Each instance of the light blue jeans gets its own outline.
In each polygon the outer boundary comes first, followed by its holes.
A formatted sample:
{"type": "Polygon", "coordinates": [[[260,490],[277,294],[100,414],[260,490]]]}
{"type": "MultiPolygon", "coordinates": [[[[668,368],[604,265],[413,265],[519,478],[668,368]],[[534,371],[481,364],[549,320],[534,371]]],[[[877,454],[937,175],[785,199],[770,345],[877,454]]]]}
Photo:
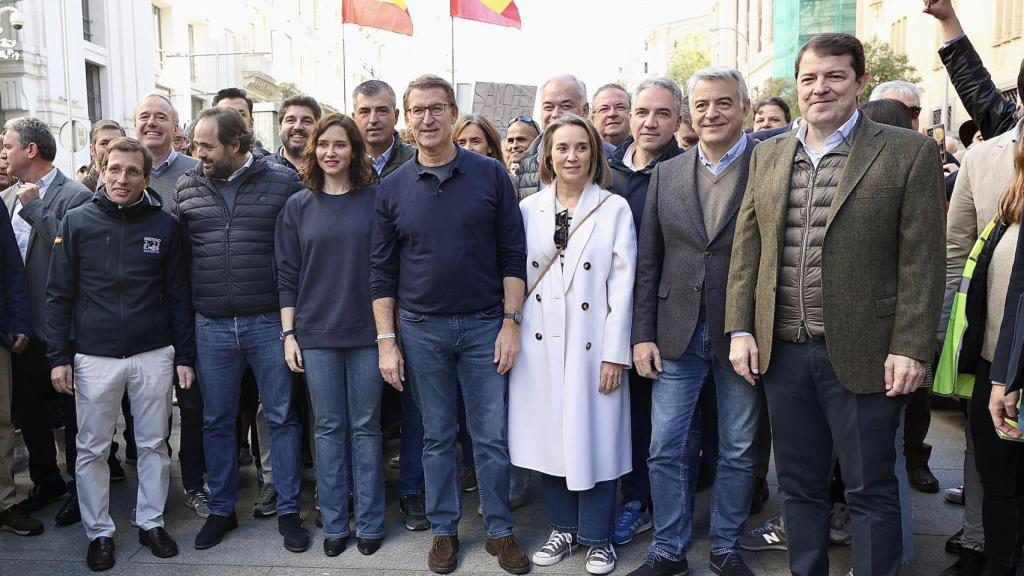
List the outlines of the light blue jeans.
{"type": "Polygon", "coordinates": [[[316,471],[319,499],[325,539],[349,536],[349,520],[347,500],[349,489],[349,454],[354,488],[356,523],[356,535],[361,538],[384,538],[384,508],[385,510],[382,435],[380,420],[381,399],[384,383],[379,372],[377,347],[367,347],[327,349],[306,349],[302,351],[307,382],[315,421],[316,471]]]}

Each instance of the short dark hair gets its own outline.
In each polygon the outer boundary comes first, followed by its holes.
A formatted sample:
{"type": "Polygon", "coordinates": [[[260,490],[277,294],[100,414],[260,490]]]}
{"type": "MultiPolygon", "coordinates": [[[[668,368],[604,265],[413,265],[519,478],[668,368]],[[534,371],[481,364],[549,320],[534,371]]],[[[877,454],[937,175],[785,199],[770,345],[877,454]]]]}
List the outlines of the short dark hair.
{"type": "Polygon", "coordinates": [[[785,120],[788,124],[791,120],[791,111],[789,105],[781,98],[773,96],[755,101],[753,108],[753,114],[756,115],[760,108],[767,105],[778,106],[783,112],[785,120]]]}
{"type": "Polygon", "coordinates": [[[30,144],[35,144],[42,159],[51,163],[55,158],[57,149],[55,139],[48,125],[40,119],[33,117],[17,118],[7,126],[7,131],[13,131],[17,133],[23,149],[27,148],[30,144]]]}
{"type": "Polygon", "coordinates": [[[851,64],[857,78],[863,77],[866,71],[865,58],[863,44],[855,37],[849,34],[841,33],[824,33],[813,36],[800,50],[796,58],[794,72],[794,77],[798,77],[800,63],[805,52],[809,50],[822,55],[833,56],[847,55],[851,57],[851,64]]]}
{"type": "Polygon", "coordinates": [[[219,142],[226,146],[237,143],[239,147],[239,153],[243,154],[249,152],[254,138],[253,134],[249,131],[241,115],[236,111],[231,109],[212,107],[201,111],[192,125],[193,130],[198,121],[205,118],[211,118],[216,122],[219,142]]]}
{"type": "Polygon", "coordinates": [[[356,86],[352,93],[353,104],[359,94],[367,97],[371,97],[383,92],[390,96],[394,107],[397,107],[397,100],[396,95],[392,87],[385,81],[375,79],[371,79],[363,82],[356,86]]]}
{"type": "Polygon", "coordinates": [[[229,87],[220,90],[213,96],[213,106],[216,107],[221,100],[230,99],[242,99],[246,102],[250,116],[252,115],[254,103],[245,90],[237,87],[229,87]]]}
{"type": "Polygon", "coordinates": [[[442,89],[445,93],[449,105],[457,105],[455,91],[450,82],[438,76],[430,74],[425,74],[414,79],[408,84],[403,97],[403,108],[408,108],[408,100],[410,93],[414,90],[424,90],[436,88],[442,89]]]}
{"type": "Polygon", "coordinates": [[[126,132],[124,128],[114,120],[106,119],[101,119],[93,123],[90,132],[90,144],[95,144],[100,131],[105,130],[118,130],[122,137],[126,136],[126,132]]]}
{"type": "Polygon", "coordinates": [[[325,178],[323,170],[318,164],[316,156],[317,142],[328,129],[333,126],[339,126],[346,132],[351,148],[352,158],[348,172],[352,190],[357,190],[366,186],[373,182],[374,173],[367,156],[364,142],[358,128],[350,117],[337,113],[331,113],[319,120],[314,127],[302,153],[303,166],[299,172],[305,186],[310,190],[316,193],[323,191],[325,178]]]}
{"type": "Polygon", "coordinates": [[[556,177],[553,166],[552,151],[555,132],[563,127],[576,126],[584,129],[587,133],[591,152],[591,165],[588,175],[589,182],[596,184],[602,188],[608,188],[611,182],[611,175],[601,138],[593,124],[587,119],[572,113],[567,113],[552,121],[545,129],[539,154],[539,160],[540,166],[538,175],[541,182],[546,185],[554,181],[556,177]]]}
{"type": "Polygon", "coordinates": [[[1018,99],[1024,102],[1024,59],[1022,59],[1019,73],[1017,82],[1018,94],[1018,99]]]}
{"type": "Polygon", "coordinates": [[[906,129],[912,129],[911,118],[911,113],[907,106],[900,101],[893,99],[878,99],[880,100],[871,101],[863,105],[861,109],[867,117],[877,123],[893,126],[906,129]]]}
{"type": "Polygon", "coordinates": [[[136,139],[128,137],[120,137],[111,142],[102,156],[99,160],[99,166],[105,169],[108,163],[110,154],[114,150],[131,153],[136,152],[141,153],[143,157],[143,170],[145,174],[149,175],[153,167],[154,160],[151,152],[136,139]]]}
{"type": "Polygon", "coordinates": [[[280,106],[279,119],[279,124],[282,122],[288,108],[296,106],[301,106],[310,109],[313,114],[315,120],[319,120],[322,115],[322,110],[316,99],[307,95],[296,95],[283,100],[280,106]]]}

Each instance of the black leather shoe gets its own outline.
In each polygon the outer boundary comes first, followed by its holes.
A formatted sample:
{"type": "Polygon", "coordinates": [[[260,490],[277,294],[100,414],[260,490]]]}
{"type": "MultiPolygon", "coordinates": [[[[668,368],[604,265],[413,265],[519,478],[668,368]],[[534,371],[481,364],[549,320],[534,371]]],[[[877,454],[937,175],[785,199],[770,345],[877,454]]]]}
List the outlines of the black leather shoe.
{"type": "Polygon", "coordinates": [[[49,504],[63,497],[68,491],[67,486],[62,482],[51,486],[45,486],[37,484],[33,486],[27,498],[15,505],[18,511],[28,514],[39,511],[44,508],[49,504]]]}
{"type": "Polygon", "coordinates": [[[178,555],[178,547],[175,541],[163,527],[156,527],[148,530],[139,529],[139,543],[144,546],[149,547],[153,555],[159,558],[169,558],[178,555]]]}
{"type": "Polygon", "coordinates": [[[283,542],[285,549],[291,552],[298,553],[306,551],[309,547],[310,535],[309,530],[303,527],[298,513],[287,513],[289,514],[278,515],[278,525],[279,533],[284,537],[283,542]]]}
{"type": "Polygon", "coordinates": [[[58,511],[55,517],[56,526],[63,527],[72,525],[81,521],[81,517],[79,503],[77,496],[77,491],[72,490],[68,497],[58,511]]]}
{"type": "Polygon", "coordinates": [[[762,478],[755,478],[754,481],[752,496],[750,511],[750,515],[755,515],[761,512],[763,505],[769,498],[769,489],[766,479],[762,478]]]}
{"type": "Polygon", "coordinates": [[[962,540],[964,531],[962,529],[948,538],[945,543],[945,549],[948,554],[960,555],[963,551],[962,540]]]}
{"type": "Polygon", "coordinates": [[[223,516],[210,514],[203,527],[197,535],[195,539],[195,548],[199,550],[203,550],[211,548],[221,542],[226,534],[238,527],[236,514],[228,516],[223,516]]]}
{"type": "Polygon", "coordinates": [[[338,538],[325,538],[323,545],[323,549],[326,556],[331,557],[335,557],[341,554],[347,548],[347,537],[342,537],[338,538]]]}
{"type": "Polygon", "coordinates": [[[927,493],[937,493],[939,490],[939,482],[929,469],[928,465],[923,463],[912,465],[908,464],[907,468],[910,486],[916,490],[927,493]]]}
{"type": "Polygon", "coordinates": [[[93,571],[102,571],[111,569],[115,563],[115,551],[114,540],[109,537],[98,537],[90,542],[87,557],[87,563],[89,568],[93,571]]]}
{"type": "Polygon", "coordinates": [[[939,576],[981,576],[984,572],[986,561],[983,553],[969,548],[962,550],[960,558],[953,564],[941,572],[939,576]]]}
{"type": "Polygon", "coordinates": [[[373,555],[380,547],[383,540],[382,538],[357,538],[357,548],[360,553],[364,555],[373,555]]]}

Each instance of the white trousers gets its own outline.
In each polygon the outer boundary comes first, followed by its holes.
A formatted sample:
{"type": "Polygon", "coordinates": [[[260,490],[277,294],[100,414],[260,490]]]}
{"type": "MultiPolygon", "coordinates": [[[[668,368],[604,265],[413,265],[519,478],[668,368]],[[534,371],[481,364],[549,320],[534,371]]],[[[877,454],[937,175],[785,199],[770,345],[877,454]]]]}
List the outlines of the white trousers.
{"type": "Polygon", "coordinates": [[[122,359],[75,354],[74,371],[78,428],[76,474],[78,496],[83,524],[89,539],[114,535],[114,524],[109,512],[109,470],[107,461],[120,409],[121,399],[126,390],[130,400],[138,452],[138,489],[135,519],[141,529],[146,530],[163,526],[163,513],[168,493],[170,457],[165,439],[168,434],[174,367],[174,347],[168,346],[122,359]]]}

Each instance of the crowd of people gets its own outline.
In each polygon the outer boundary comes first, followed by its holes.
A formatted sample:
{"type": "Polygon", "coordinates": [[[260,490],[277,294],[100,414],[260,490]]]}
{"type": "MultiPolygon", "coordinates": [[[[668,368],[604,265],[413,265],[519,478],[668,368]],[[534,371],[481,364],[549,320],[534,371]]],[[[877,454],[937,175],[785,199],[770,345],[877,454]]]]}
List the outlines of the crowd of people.
{"type": "Polygon", "coordinates": [[[1024,143],[1018,106],[1001,97],[947,0],[928,0],[945,40],[939,54],[971,119],[960,131],[965,154],[920,132],[920,89],[903,80],[880,84],[860,107],[870,76],[860,40],[839,32],[813,36],[793,62],[800,114],[778,96],[751,102],[742,73],[720,65],[695,72],[682,87],[668,78],[650,77],[631,90],[617,84],[602,85],[589,101],[582,81],[565,73],[540,85],[539,119],[518,115],[502,131],[483,115],[461,114],[450,82],[433,75],[418,76],[400,94],[379,79],[355,87],[351,114],[324,113],[315,99],[302,94],[280,102],[278,151],[268,152],[253,134],[251,98],[240,88],[224,88],[186,129],[167,96],[149,93],[134,108],[134,137],[112,120],[94,122],[89,142],[93,161],[72,180],[55,167],[56,143],[47,124],[29,116],[5,125],[0,168],[8,217],[0,221],[0,530],[33,537],[45,529],[33,515],[60,500],[56,525],[82,524],[89,539],[86,563],[94,571],[113,568],[115,523],[109,511],[110,484],[127,478],[114,439],[123,414],[124,459],[136,467],[139,489],[129,521],[154,556],[168,559],[179,550],[163,519],[168,496],[172,405],[180,410],[179,462],[185,504],[205,521],[193,544],[199,551],[219,545],[238,526],[239,466],[254,464],[261,487],[252,515],[276,517],[284,549],[300,554],[312,544],[300,505],[304,474],[312,476],[324,555],[339,556],[351,538],[364,556],[386,548],[384,445],[400,429],[398,504],[407,530],[431,530],[426,566],[442,575],[458,568],[462,493],[478,492],[487,550],[509,574],[555,564],[585,545],[587,573],[608,574],[618,566],[617,548],[652,530],[646,558],[629,576],[687,575],[697,490],[710,487],[710,569],[724,576],[752,575],[739,550],[788,549],[790,571],[799,576],[829,574],[829,544],[854,545],[852,575],[894,576],[915,557],[909,490],[940,491],[929,464],[930,383],[943,350],[955,349],[954,370],[974,383],[961,395],[967,416],[964,485],[945,494],[965,503],[963,528],[945,546],[961,556],[942,576],[1013,575],[1024,543],[1024,460],[1016,418],[1024,370],[1024,236],[1024,143]],[[537,550],[525,551],[513,533],[532,476],[538,479],[551,536],[537,550]],[[11,470],[15,423],[28,450],[31,492],[19,502],[11,470]],[[759,526],[745,526],[768,497],[767,472],[773,448],[782,514],[759,526]],[[54,424],[64,427],[66,463],[62,474],[53,435],[54,424]],[[403,111],[411,143],[395,130],[403,111]]]}

